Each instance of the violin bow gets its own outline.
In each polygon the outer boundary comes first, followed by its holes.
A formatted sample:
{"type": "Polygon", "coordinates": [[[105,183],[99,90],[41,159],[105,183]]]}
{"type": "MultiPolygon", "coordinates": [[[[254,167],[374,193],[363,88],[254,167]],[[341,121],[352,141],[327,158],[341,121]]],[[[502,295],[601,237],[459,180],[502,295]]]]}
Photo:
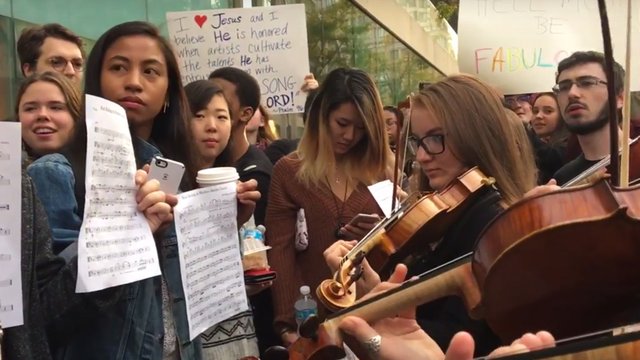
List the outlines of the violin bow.
{"type": "MultiPolygon", "coordinates": [[[[404,169],[404,165],[407,154],[410,116],[411,109],[409,106],[409,116],[403,119],[402,127],[396,133],[396,145],[394,175],[394,180],[392,196],[392,204],[391,208],[392,212],[396,211],[398,206],[398,198],[397,194],[398,190],[398,182],[399,184],[403,173],[400,173],[400,169],[404,169]],[[402,155],[400,155],[400,151],[402,151],[402,155]]],[[[407,97],[410,104],[412,94],[407,97]]],[[[398,105],[397,110],[402,113],[398,105]]]]}
{"type": "Polygon", "coordinates": [[[605,62],[605,71],[607,80],[608,102],[608,111],[610,130],[610,151],[611,181],[614,186],[619,186],[619,165],[620,161],[618,155],[618,127],[616,102],[613,65],[615,60],[613,56],[612,43],[606,4],[606,0],[598,0],[598,5],[601,23],[601,27],[603,39],[605,62]]]}
{"type": "Polygon", "coordinates": [[[632,68],[631,59],[632,14],[632,5],[631,0],[627,0],[627,29],[626,46],[625,69],[626,68],[623,97],[624,95],[623,111],[622,134],[622,149],[620,175],[620,186],[624,188],[629,187],[630,145],[629,141],[630,135],[631,101],[631,76],[630,76],[632,68]]]}

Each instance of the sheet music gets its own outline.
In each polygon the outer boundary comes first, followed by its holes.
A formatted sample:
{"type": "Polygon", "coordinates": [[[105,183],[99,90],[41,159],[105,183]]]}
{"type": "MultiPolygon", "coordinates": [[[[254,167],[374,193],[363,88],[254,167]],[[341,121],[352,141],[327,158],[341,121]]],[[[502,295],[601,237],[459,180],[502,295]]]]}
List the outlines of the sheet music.
{"type": "Polygon", "coordinates": [[[14,122],[0,122],[0,270],[0,325],[4,328],[23,325],[23,314],[21,268],[21,237],[22,225],[21,208],[22,204],[21,153],[21,124],[14,122]]]}
{"type": "Polygon", "coordinates": [[[136,167],[129,127],[124,109],[113,102],[86,94],[87,151],[85,211],[78,244],[78,280],[76,286],[76,292],[91,292],[160,275],[160,270],[155,241],[143,214],[137,210],[135,195],[137,191],[134,178],[136,167]]]}
{"type": "MultiPolygon", "coordinates": [[[[369,190],[381,209],[386,217],[390,216],[392,212],[393,186],[393,183],[389,180],[385,180],[369,186],[368,187],[369,190]]],[[[399,205],[398,200],[395,204],[399,205]]]]}
{"type": "Polygon", "coordinates": [[[237,213],[236,190],[235,181],[226,184],[216,185],[178,194],[178,204],[174,209],[175,220],[179,250],[182,280],[186,301],[190,338],[193,339],[206,329],[238,313],[249,309],[245,289],[236,218],[237,213]]]}

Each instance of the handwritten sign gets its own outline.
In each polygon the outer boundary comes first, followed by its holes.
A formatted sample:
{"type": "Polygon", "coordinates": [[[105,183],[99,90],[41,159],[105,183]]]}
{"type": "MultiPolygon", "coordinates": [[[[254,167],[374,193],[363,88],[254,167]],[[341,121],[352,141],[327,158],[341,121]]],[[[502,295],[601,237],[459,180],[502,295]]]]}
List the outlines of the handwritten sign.
{"type": "Polygon", "coordinates": [[[294,4],[268,7],[206,10],[200,11],[172,12],[167,13],[168,30],[180,63],[183,84],[201,79],[207,79],[211,72],[222,67],[234,67],[243,69],[258,80],[261,90],[262,103],[273,113],[288,113],[303,112],[306,94],[300,91],[305,75],[309,73],[308,51],[305,10],[303,4],[294,4]]]}
{"type": "MultiPolygon", "coordinates": [[[[459,23],[459,50],[458,59],[460,71],[473,74],[501,89],[506,94],[514,94],[549,91],[555,82],[555,75],[558,63],[575,51],[603,51],[603,46],[597,0],[460,0],[459,23]]],[[[607,5],[615,58],[625,68],[627,0],[608,0],[607,5]]],[[[640,11],[640,1],[631,0],[633,8],[632,31],[632,70],[640,68],[640,22],[638,18],[640,11]]],[[[632,73],[632,90],[640,90],[640,78],[632,73]]]]}

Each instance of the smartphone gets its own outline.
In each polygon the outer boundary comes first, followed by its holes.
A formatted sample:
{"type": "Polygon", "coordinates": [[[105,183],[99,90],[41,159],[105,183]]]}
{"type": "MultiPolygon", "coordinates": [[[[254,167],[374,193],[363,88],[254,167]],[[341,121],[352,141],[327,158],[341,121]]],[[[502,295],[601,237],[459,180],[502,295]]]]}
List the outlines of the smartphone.
{"type": "Polygon", "coordinates": [[[182,163],[172,160],[156,156],[152,160],[148,176],[149,179],[157,179],[160,183],[160,190],[169,194],[177,194],[185,169],[185,167],[182,163]]]}
{"type": "Polygon", "coordinates": [[[348,224],[348,225],[357,226],[358,223],[375,223],[381,219],[380,217],[376,215],[360,213],[353,217],[348,224]]]}

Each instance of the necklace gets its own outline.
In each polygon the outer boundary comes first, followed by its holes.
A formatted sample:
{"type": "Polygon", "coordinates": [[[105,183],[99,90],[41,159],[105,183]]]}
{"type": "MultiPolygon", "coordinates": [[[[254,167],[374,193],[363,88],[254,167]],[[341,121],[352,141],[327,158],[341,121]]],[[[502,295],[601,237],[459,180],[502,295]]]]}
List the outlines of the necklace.
{"type": "MultiPolygon", "coordinates": [[[[338,205],[335,194],[334,194],[330,183],[328,177],[325,176],[326,181],[336,208],[340,210],[339,211],[336,222],[337,224],[334,235],[337,239],[341,239],[344,235],[341,230],[344,225],[340,221],[343,215],[346,199],[348,187],[348,181],[345,182],[345,188],[341,206],[338,205]]],[[[336,183],[339,184],[339,180],[336,180],[336,183]]]]}

